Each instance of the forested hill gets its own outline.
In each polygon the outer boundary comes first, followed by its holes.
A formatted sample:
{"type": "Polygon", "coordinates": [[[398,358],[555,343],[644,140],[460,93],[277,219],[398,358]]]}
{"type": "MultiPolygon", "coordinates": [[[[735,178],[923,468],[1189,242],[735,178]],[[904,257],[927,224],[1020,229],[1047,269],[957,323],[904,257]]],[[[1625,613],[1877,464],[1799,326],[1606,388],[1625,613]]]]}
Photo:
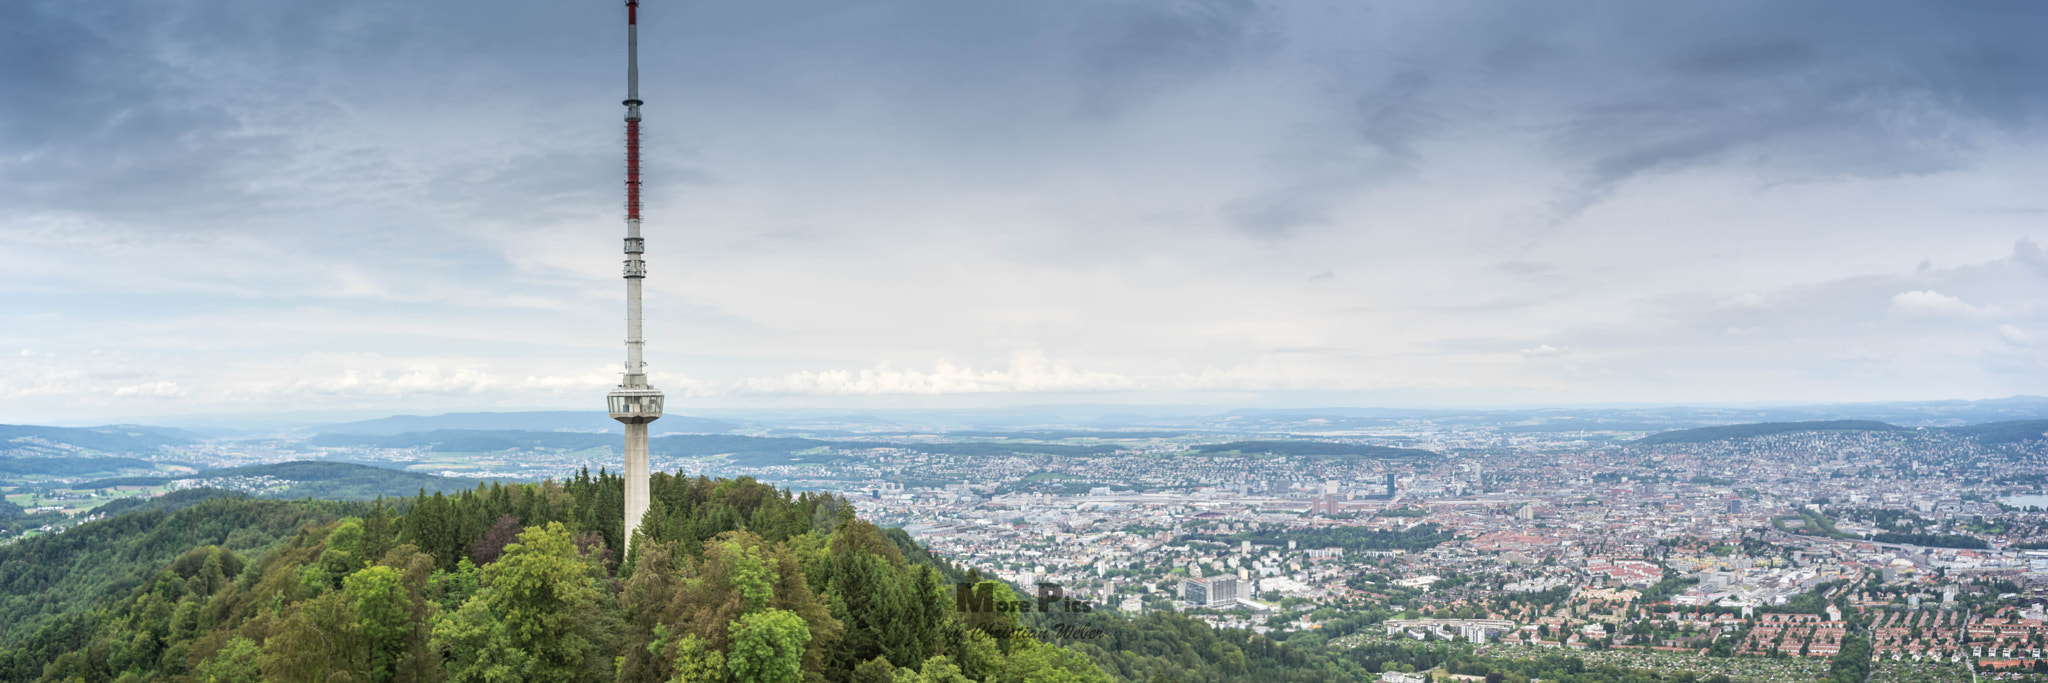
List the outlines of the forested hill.
{"type": "Polygon", "coordinates": [[[2021,420],[1988,423],[1959,427],[1944,428],[1950,432],[1976,438],[1985,444],[1999,444],[2048,439],[2048,420],[2021,420]]]}
{"type": "Polygon", "coordinates": [[[1913,431],[1912,429],[1870,420],[1830,420],[1832,421],[1778,422],[1717,426],[1671,431],[1650,435],[1631,443],[1635,445],[1652,445],[1676,443],[1702,443],[1714,441],[1791,433],[1823,431],[1913,431]]]}
{"type": "Polygon", "coordinates": [[[209,470],[193,475],[109,478],[82,484],[80,488],[109,488],[119,486],[154,486],[175,480],[194,479],[215,481],[264,477],[290,483],[282,490],[260,496],[279,498],[312,498],[338,500],[369,500],[380,497],[405,497],[421,492],[456,492],[476,486],[479,481],[349,463],[317,461],[295,461],[209,470]]]}
{"type": "Polygon", "coordinates": [[[97,627],[89,609],[125,598],[174,559],[195,548],[218,546],[237,554],[253,556],[308,525],[325,524],[346,515],[367,513],[369,505],[320,501],[258,501],[207,489],[171,493],[128,513],[77,527],[64,533],[37,537],[0,548],[0,681],[35,680],[49,657],[22,657],[49,651],[97,627]]]}
{"type": "MultiPolygon", "coordinates": [[[[1863,420],[1834,420],[1832,421],[1780,422],[1728,425],[1669,431],[1651,435],[1635,441],[1633,445],[1653,445],[1673,443],[1697,443],[1791,433],[1828,431],[1895,432],[1914,432],[1918,430],[1882,422],[1863,420]]],[[[2048,439],[2048,420],[2020,420],[1985,423],[1965,426],[1932,428],[1927,429],[1973,439],[1986,444],[1999,444],[2048,439]]]]}
{"type": "MultiPolygon", "coordinates": [[[[684,457],[782,455],[824,449],[893,448],[927,453],[967,456],[1003,456],[1036,453],[1075,457],[1115,453],[1117,445],[1075,445],[1017,442],[968,442],[946,443],[865,441],[833,441],[795,437],[764,437],[712,434],[682,434],[650,438],[649,450],[653,456],[684,457]]],[[[617,434],[504,430],[441,430],[383,435],[320,433],[305,443],[319,447],[424,448],[438,452],[488,452],[520,448],[536,448],[574,450],[601,448],[616,450],[621,440],[617,434]]]]}
{"type": "Polygon", "coordinates": [[[106,473],[115,473],[127,470],[138,471],[150,471],[156,469],[156,462],[124,457],[10,457],[0,456],[0,475],[48,475],[65,477],[106,473]]]}
{"type": "MultiPolygon", "coordinates": [[[[384,505],[215,498],[181,510],[143,510],[0,549],[0,680],[331,681],[960,681],[1112,681],[1079,652],[1041,642],[1016,625],[1015,611],[960,614],[942,568],[905,558],[907,538],[860,521],[842,498],[785,492],[747,479],[719,481],[654,475],[653,504],[631,558],[619,561],[623,481],[606,476],[438,493],[384,505]]],[[[984,582],[1004,606],[1018,603],[1000,583],[984,582]]]]}
{"type": "Polygon", "coordinates": [[[1370,445],[1319,441],[1242,441],[1200,446],[1193,450],[1199,454],[1231,454],[1373,459],[1431,459],[1441,457],[1436,453],[1428,450],[1400,448],[1370,445]]]}
{"type": "Polygon", "coordinates": [[[120,425],[86,428],[71,428],[25,425],[0,425],[0,455],[32,456],[43,455],[116,454],[142,454],[159,452],[165,446],[187,445],[198,441],[198,435],[176,429],[150,426],[120,425]]]}
{"type": "MultiPolygon", "coordinates": [[[[320,425],[319,431],[355,435],[392,435],[406,433],[452,430],[475,431],[497,431],[516,430],[550,432],[561,430],[618,434],[623,431],[623,426],[603,411],[524,411],[520,412],[484,412],[452,413],[428,416],[402,415],[363,421],[320,425]]],[[[655,434],[680,433],[725,433],[740,428],[738,424],[707,418],[668,414],[652,427],[655,434]]]]}

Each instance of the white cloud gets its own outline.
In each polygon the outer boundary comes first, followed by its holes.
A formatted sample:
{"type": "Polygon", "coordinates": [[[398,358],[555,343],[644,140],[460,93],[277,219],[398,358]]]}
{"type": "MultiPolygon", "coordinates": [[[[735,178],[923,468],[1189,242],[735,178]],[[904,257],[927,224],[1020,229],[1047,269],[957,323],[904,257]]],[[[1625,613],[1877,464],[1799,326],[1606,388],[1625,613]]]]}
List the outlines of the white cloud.
{"type": "Polygon", "coordinates": [[[1892,297],[1890,309],[1893,313],[1909,317],[1938,318],[1970,318],[1979,316],[1984,311],[1957,298],[1931,290],[1902,292],[1892,297]]]}
{"type": "Polygon", "coordinates": [[[1716,303],[1715,308],[1723,310],[1755,310],[1769,308],[1772,304],[1767,294],[1756,292],[1746,292],[1716,303]]]}
{"type": "Polygon", "coordinates": [[[750,378],[719,387],[707,387],[699,391],[737,395],[929,395],[995,393],[1053,393],[1126,391],[1143,388],[1140,382],[1124,375],[1075,369],[1068,363],[1048,360],[1039,352],[1016,353],[1007,369],[980,371],[943,362],[930,371],[881,367],[858,370],[803,371],[770,378],[750,378]]]}
{"type": "Polygon", "coordinates": [[[2036,344],[2034,338],[2013,324],[2002,324],[1998,329],[2001,338],[2010,344],[2022,347],[2032,347],[2036,344]]]}
{"type": "Polygon", "coordinates": [[[1536,347],[1524,349],[1518,352],[1525,357],[1551,357],[1563,355],[1567,352],[1568,348],[1554,347],[1548,344],[1543,344],[1536,347]]]}
{"type": "Polygon", "coordinates": [[[122,386],[115,389],[113,395],[117,397],[165,398],[182,398],[187,396],[187,392],[173,382],[160,381],[141,384],[122,386]]]}

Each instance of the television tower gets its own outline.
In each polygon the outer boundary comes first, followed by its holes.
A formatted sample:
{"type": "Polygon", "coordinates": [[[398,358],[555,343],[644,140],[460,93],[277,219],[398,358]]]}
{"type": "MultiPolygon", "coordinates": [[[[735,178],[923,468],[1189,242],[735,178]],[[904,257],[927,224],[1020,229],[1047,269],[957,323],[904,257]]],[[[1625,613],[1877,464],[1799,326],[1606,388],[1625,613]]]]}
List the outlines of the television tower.
{"type": "Polygon", "coordinates": [[[641,119],[637,83],[637,0],[625,0],[628,11],[628,50],[626,115],[626,225],[624,273],[627,297],[627,355],[622,383],[607,395],[610,416],[624,424],[624,518],[623,533],[626,551],[630,552],[633,536],[650,504],[649,481],[648,425],[662,415],[663,394],[648,383],[643,360],[642,313],[642,286],[647,269],[641,257],[645,247],[641,232],[639,123],[641,119]]]}

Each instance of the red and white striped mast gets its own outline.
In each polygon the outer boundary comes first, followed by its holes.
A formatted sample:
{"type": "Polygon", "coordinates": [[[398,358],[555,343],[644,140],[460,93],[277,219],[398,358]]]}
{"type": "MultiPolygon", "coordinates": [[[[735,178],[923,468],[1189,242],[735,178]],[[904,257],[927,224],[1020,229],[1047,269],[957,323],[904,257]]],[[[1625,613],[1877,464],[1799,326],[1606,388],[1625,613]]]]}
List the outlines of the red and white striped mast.
{"type": "Polygon", "coordinates": [[[647,382],[643,357],[642,316],[642,284],[647,272],[641,256],[644,251],[644,241],[641,235],[640,123],[641,119],[637,82],[637,0],[626,0],[628,15],[628,53],[626,115],[626,226],[624,274],[627,287],[627,354],[622,383],[608,395],[609,414],[625,426],[624,461],[624,480],[625,492],[623,533],[627,551],[631,550],[632,538],[649,506],[648,424],[662,416],[663,394],[647,382]]]}

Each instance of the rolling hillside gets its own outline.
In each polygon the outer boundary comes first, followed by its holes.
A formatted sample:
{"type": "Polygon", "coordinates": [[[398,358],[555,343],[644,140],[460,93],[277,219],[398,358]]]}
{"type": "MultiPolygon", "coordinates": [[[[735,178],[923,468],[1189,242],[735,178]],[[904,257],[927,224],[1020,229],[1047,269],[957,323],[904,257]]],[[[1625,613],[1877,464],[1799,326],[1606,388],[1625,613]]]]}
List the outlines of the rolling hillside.
{"type": "Polygon", "coordinates": [[[1862,420],[1831,420],[1826,421],[1792,422],[1773,422],[1705,427],[1664,432],[1648,436],[1630,443],[1637,445],[1653,445],[1677,443],[1703,443],[1713,441],[1792,433],[1824,431],[1892,431],[1909,432],[1913,429],[1876,421],[1862,420]]]}
{"type": "Polygon", "coordinates": [[[167,446],[191,445],[199,440],[197,434],[172,428],[130,425],[115,425],[86,428],[72,428],[26,425],[0,425],[0,455],[27,456],[122,454],[156,454],[167,446]]]}

